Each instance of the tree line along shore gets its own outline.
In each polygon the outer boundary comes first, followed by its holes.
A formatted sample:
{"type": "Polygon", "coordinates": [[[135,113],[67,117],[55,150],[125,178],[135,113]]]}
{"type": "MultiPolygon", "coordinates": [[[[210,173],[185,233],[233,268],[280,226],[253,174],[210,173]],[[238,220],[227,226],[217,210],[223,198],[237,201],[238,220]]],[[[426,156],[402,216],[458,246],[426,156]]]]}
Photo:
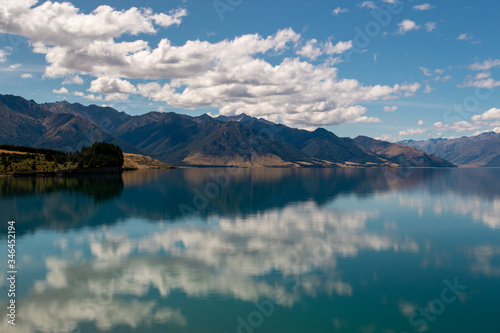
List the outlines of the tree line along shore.
{"type": "Polygon", "coordinates": [[[82,148],[81,150],[74,152],[65,152],[50,149],[11,145],[0,145],[0,175],[32,175],[55,174],[104,173],[122,172],[124,163],[124,155],[119,146],[103,142],[96,142],[91,146],[82,148]]]}

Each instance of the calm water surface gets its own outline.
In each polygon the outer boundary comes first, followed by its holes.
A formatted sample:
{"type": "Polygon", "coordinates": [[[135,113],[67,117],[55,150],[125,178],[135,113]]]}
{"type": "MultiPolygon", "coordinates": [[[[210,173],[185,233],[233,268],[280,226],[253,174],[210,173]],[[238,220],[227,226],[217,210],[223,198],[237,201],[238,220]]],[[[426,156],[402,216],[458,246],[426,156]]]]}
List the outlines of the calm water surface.
{"type": "Polygon", "coordinates": [[[359,332],[363,333],[442,332],[500,332],[500,169],[351,169],[347,170],[327,169],[186,169],[127,172],[120,176],[68,178],[0,178],[0,280],[1,332],[241,332],[359,332]],[[16,327],[7,325],[7,221],[16,220],[17,279],[16,284],[16,327]]]}

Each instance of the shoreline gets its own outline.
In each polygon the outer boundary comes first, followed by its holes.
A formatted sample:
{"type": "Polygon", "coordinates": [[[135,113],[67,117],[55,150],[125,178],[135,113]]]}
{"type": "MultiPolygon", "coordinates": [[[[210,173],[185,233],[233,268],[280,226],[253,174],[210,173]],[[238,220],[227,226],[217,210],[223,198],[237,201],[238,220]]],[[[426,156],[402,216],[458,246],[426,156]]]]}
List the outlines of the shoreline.
{"type": "Polygon", "coordinates": [[[6,174],[0,174],[0,177],[55,177],[53,176],[59,177],[77,175],[88,175],[111,174],[121,174],[124,170],[120,167],[105,167],[101,168],[77,169],[66,169],[54,171],[46,172],[34,172],[6,174]]]}
{"type": "Polygon", "coordinates": [[[380,166],[362,167],[356,166],[338,167],[320,167],[316,166],[312,167],[275,167],[271,166],[265,167],[249,167],[227,166],[175,166],[170,168],[140,168],[136,169],[128,168],[108,167],[104,168],[80,169],[74,169],[62,170],[51,172],[24,173],[8,174],[0,174],[0,178],[5,177],[59,177],[79,175],[96,175],[119,174],[132,171],[155,170],[191,169],[200,169],[215,168],[219,169],[223,168],[242,169],[490,169],[483,167],[433,167],[403,166],[380,166]]]}

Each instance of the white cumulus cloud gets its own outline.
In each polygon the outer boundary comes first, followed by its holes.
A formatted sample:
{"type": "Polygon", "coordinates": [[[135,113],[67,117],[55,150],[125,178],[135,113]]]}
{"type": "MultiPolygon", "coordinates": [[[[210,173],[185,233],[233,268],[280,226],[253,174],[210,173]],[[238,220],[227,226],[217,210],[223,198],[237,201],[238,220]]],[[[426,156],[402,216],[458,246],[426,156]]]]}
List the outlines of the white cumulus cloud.
{"type": "Polygon", "coordinates": [[[9,67],[3,68],[1,68],[0,71],[5,71],[9,72],[10,71],[14,71],[22,67],[22,65],[18,63],[17,64],[13,64],[8,66],[9,67]]]}
{"type": "Polygon", "coordinates": [[[434,22],[427,22],[425,25],[426,30],[427,32],[431,32],[435,30],[437,27],[436,23],[434,22]]]}
{"type": "Polygon", "coordinates": [[[472,40],[473,38],[472,34],[467,33],[463,33],[461,34],[455,39],[460,40],[466,41],[468,40],[472,40]]]}
{"type": "Polygon", "coordinates": [[[409,136],[425,134],[428,131],[425,129],[409,129],[407,130],[401,131],[400,130],[399,135],[404,137],[406,136],[409,136]]]}
{"type": "Polygon", "coordinates": [[[128,81],[117,78],[113,78],[101,77],[91,82],[91,86],[89,90],[91,92],[106,94],[122,93],[127,94],[132,94],[137,92],[137,89],[128,81]]]}
{"type": "Polygon", "coordinates": [[[488,89],[493,89],[499,86],[500,86],[500,81],[497,81],[490,77],[491,73],[486,73],[482,72],[484,73],[478,73],[475,77],[469,76],[468,77],[463,84],[460,84],[456,86],[460,88],[467,87],[474,87],[488,89]]]}
{"type": "Polygon", "coordinates": [[[401,23],[398,24],[399,28],[398,33],[400,34],[404,34],[407,32],[414,30],[420,30],[418,29],[422,28],[413,21],[408,19],[404,19],[401,23]]]}
{"type": "Polygon", "coordinates": [[[80,85],[84,83],[84,80],[78,75],[76,75],[65,79],[62,83],[64,85],[68,85],[73,84],[80,85]]]}
{"type": "Polygon", "coordinates": [[[365,1],[357,5],[361,8],[365,8],[374,9],[378,8],[374,1],[365,1]]]}
{"type": "Polygon", "coordinates": [[[318,44],[316,39],[311,39],[313,40],[310,40],[296,53],[300,55],[300,56],[314,60],[323,54],[322,50],[318,47],[317,43],[318,44]]]}
{"type": "Polygon", "coordinates": [[[428,84],[426,84],[426,86],[424,90],[423,89],[423,93],[430,93],[435,89],[433,88],[428,84]]]}
{"type": "MultiPolygon", "coordinates": [[[[153,46],[136,36],[143,34],[157,34],[160,28],[180,24],[187,11],[181,8],[162,14],[155,13],[150,9],[131,8],[127,10],[117,10],[105,4],[86,14],[69,2],[60,3],[48,1],[39,5],[36,0],[7,1],[0,12],[0,32],[20,35],[28,38],[35,52],[45,55],[47,66],[43,75],[47,78],[65,78],[63,84],[83,84],[80,75],[91,75],[90,94],[74,91],[74,95],[92,100],[125,100],[133,93],[180,108],[189,109],[209,107],[218,108],[220,114],[231,115],[243,113],[281,122],[291,126],[306,127],[322,126],[356,122],[380,122],[378,118],[370,117],[360,103],[378,100],[389,100],[413,95],[421,86],[417,83],[403,83],[391,85],[365,85],[354,79],[339,77],[335,65],[341,61],[337,56],[353,47],[352,41],[326,42],[311,40],[304,43],[300,34],[288,28],[266,37],[255,34],[248,34],[216,42],[190,40],[177,46],[165,37],[153,46]],[[299,58],[316,59],[322,55],[331,56],[316,66],[299,58]],[[135,79],[143,80],[141,84],[133,83],[135,79]]],[[[376,5],[367,0],[359,6],[370,8],[376,5]]],[[[416,29],[405,24],[406,29],[416,29]]]]}
{"type": "Polygon", "coordinates": [[[340,41],[334,44],[330,40],[324,43],[320,43],[315,39],[311,39],[296,53],[304,58],[308,58],[312,60],[315,60],[322,55],[338,55],[343,53],[347,51],[353,47],[353,41],[340,41]]]}
{"type": "Polygon", "coordinates": [[[476,80],[480,80],[488,78],[491,76],[491,72],[484,72],[476,74],[475,78],[476,80]]]}
{"type": "Polygon", "coordinates": [[[436,7],[432,5],[427,3],[422,4],[413,6],[413,9],[416,10],[421,11],[430,10],[435,8],[436,7]]]}
{"type": "Polygon", "coordinates": [[[349,11],[349,9],[345,8],[338,7],[333,10],[332,14],[336,16],[342,13],[348,13],[349,11]]]}
{"type": "Polygon", "coordinates": [[[453,122],[445,124],[442,123],[444,122],[437,122],[433,124],[434,127],[441,130],[460,132],[458,133],[472,132],[476,131],[480,129],[480,127],[478,124],[474,124],[466,121],[453,121],[453,122]]]}
{"type": "Polygon", "coordinates": [[[469,66],[469,69],[480,71],[490,70],[491,68],[500,67],[500,59],[489,59],[482,62],[476,62],[469,66]]]}
{"type": "Polygon", "coordinates": [[[56,90],[55,88],[53,91],[53,93],[58,94],[67,94],[69,93],[67,89],[65,87],[61,87],[61,88],[56,90]]]}
{"type": "MultiPolygon", "coordinates": [[[[91,100],[102,100],[102,96],[100,95],[89,94],[85,95],[85,93],[77,91],[72,94],[75,96],[76,96],[91,100]]],[[[63,88],[65,89],[64,86],[63,88]]]]}
{"type": "Polygon", "coordinates": [[[6,47],[2,49],[0,49],[0,63],[6,62],[7,61],[7,57],[11,54],[12,50],[12,48],[10,47],[6,47]]]}
{"type": "Polygon", "coordinates": [[[66,46],[84,45],[90,42],[103,41],[119,37],[124,34],[137,35],[141,33],[156,33],[155,23],[163,27],[180,23],[180,18],[188,14],[185,9],[174,10],[167,14],[153,14],[152,9],[140,9],[133,7],[127,10],[118,11],[111,7],[106,5],[99,6],[89,14],[84,14],[70,2],[61,3],[48,1],[36,6],[38,0],[21,0],[17,1],[8,1],[2,5],[3,9],[0,13],[0,32],[10,33],[28,37],[32,43],[40,43],[45,45],[66,46]]]}
{"type": "Polygon", "coordinates": [[[499,121],[500,119],[500,108],[492,108],[479,115],[475,115],[471,117],[472,120],[476,122],[487,121],[499,121]]]}
{"type": "Polygon", "coordinates": [[[398,108],[397,106],[396,106],[384,106],[384,112],[394,112],[399,109],[398,108]]]}
{"type": "Polygon", "coordinates": [[[383,134],[379,136],[374,139],[378,140],[392,142],[396,142],[400,140],[401,139],[397,137],[390,134],[383,134]]]}

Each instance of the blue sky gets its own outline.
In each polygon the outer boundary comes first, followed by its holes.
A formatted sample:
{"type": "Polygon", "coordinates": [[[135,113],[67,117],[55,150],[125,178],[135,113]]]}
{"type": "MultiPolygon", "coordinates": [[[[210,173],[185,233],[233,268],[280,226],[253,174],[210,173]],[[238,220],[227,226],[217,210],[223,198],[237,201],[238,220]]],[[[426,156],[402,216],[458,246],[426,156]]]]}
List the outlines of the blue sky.
{"type": "Polygon", "coordinates": [[[500,68],[498,16],[500,3],[492,1],[453,1],[389,0],[355,1],[351,0],[271,1],[250,0],[104,1],[38,2],[34,0],[1,0],[0,9],[0,93],[20,95],[38,102],[70,101],[85,104],[109,105],[131,114],[141,114],[153,110],[172,111],[194,115],[206,113],[232,115],[243,113],[302,128],[325,127],[340,136],[354,137],[361,134],[393,141],[403,139],[426,139],[430,137],[453,137],[495,130],[500,133],[500,68]]]}

